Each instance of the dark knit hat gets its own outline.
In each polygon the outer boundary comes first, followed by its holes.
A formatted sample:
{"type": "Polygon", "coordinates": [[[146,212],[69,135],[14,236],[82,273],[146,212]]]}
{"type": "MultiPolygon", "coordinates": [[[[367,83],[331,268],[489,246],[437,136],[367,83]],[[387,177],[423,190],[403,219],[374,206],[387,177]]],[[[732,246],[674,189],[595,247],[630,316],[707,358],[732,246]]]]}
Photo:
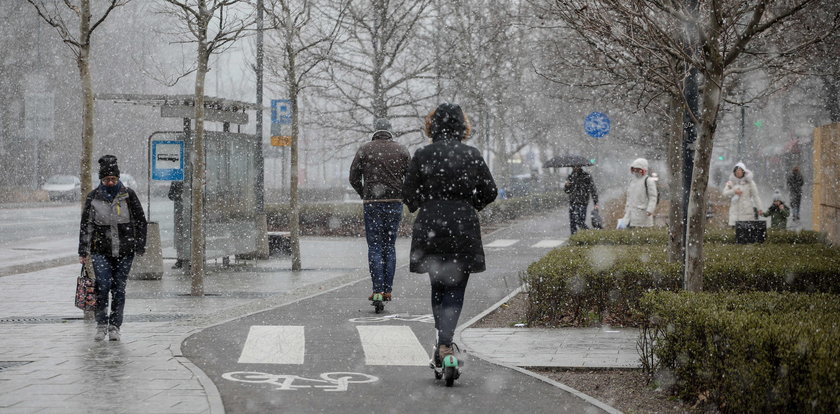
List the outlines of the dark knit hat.
{"type": "Polygon", "coordinates": [[[103,155],[98,161],[100,166],[99,173],[99,178],[101,179],[108,176],[112,176],[119,177],[120,173],[119,168],[117,164],[117,158],[112,155],[103,155]]]}
{"type": "Polygon", "coordinates": [[[374,131],[389,131],[390,133],[391,128],[391,124],[389,120],[386,118],[377,118],[374,122],[374,131]]]}

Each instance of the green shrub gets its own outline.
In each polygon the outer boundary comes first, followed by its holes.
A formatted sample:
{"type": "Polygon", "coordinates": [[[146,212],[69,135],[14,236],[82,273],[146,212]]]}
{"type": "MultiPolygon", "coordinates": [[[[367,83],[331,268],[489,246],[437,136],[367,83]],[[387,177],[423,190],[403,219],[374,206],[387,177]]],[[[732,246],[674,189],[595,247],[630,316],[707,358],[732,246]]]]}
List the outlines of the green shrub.
{"type": "MultiPolygon", "coordinates": [[[[574,245],[627,245],[650,244],[667,244],[670,239],[666,228],[636,228],[624,230],[590,230],[580,231],[570,237],[569,244],[574,245]]],[[[803,230],[799,231],[769,229],[766,240],[764,244],[805,244],[826,243],[825,235],[819,232],[803,230]]],[[[735,229],[707,229],[704,239],[706,243],[735,244],[735,229]]]]}
{"type": "Polygon", "coordinates": [[[840,394],[837,390],[840,379],[840,299],[838,295],[759,292],[743,294],[727,293],[651,292],[642,297],[641,307],[651,324],[660,328],[652,344],[652,351],[660,363],[659,368],[672,372],[674,377],[673,390],[685,400],[705,399],[722,412],[836,412],[840,407],[840,394]]]}
{"type": "MultiPolygon", "coordinates": [[[[569,246],[554,250],[528,267],[526,278],[529,288],[529,302],[528,319],[530,324],[551,326],[584,325],[588,322],[586,316],[593,313],[606,318],[608,323],[636,325],[639,321],[638,302],[642,294],[649,290],[679,290],[683,284],[679,263],[667,263],[666,246],[658,244],[618,246],[569,246]]],[[[711,244],[705,246],[704,279],[704,291],[779,291],[840,293],[840,251],[822,244],[800,245],[766,244],[759,245],[711,244]]]]}
{"type": "MultiPolygon", "coordinates": [[[[359,203],[307,203],[300,206],[300,222],[302,234],[353,235],[363,234],[364,225],[363,206],[359,203]]],[[[536,194],[504,200],[497,200],[479,212],[479,218],[484,225],[497,224],[541,211],[548,210],[558,207],[566,198],[560,193],[547,193],[545,194],[536,194]]],[[[268,228],[272,230],[288,230],[289,226],[290,208],[288,204],[267,204],[265,208],[267,216],[268,228]]],[[[410,213],[404,208],[400,229],[401,234],[408,235],[416,214],[410,213]]]]}

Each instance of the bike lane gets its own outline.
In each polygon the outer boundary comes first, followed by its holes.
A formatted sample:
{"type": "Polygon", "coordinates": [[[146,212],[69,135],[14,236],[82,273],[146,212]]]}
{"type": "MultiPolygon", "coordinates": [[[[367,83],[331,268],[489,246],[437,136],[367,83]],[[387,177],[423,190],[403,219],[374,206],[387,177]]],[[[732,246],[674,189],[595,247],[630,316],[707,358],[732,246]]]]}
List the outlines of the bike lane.
{"type": "MultiPolygon", "coordinates": [[[[350,412],[420,413],[453,411],[471,413],[573,412],[594,413],[602,411],[579,397],[522,373],[470,357],[467,349],[461,355],[466,364],[460,377],[451,388],[436,380],[428,364],[436,337],[430,312],[428,275],[409,274],[406,266],[400,266],[395,277],[394,302],[387,302],[384,313],[376,315],[368,300],[370,281],[365,279],[285,305],[208,328],[188,338],[182,345],[182,353],[207,374],[217,387],[227,412],[341,413],[350,412]]],[[[467,321],[503,298],[520,284],[519,273],[548,250],[537,247],[548,234],[556,237],[558,225],[534,219],[486,236],[484,244],[504,247],[487,247],[488,271],[471,276],[461,322],[467,321]]]]}

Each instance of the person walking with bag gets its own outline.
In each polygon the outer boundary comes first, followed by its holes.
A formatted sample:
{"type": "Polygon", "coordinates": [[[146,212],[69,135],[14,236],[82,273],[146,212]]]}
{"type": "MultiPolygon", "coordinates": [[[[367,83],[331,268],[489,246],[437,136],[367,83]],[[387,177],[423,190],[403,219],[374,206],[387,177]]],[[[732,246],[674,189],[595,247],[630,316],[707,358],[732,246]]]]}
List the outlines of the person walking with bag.
{"type": "Polygon", "coordinates": [[[751,171],[746,168],[744,163],[740,162],[735,165],[732,175],[726,183],[722,192],[722,196],[731,198],[730,204],[728,225],[734,227],[737,221],[753,221],[758,220],[758,216],[763,215],[762,204],[758,194],[758,190],[751,171]]]}
{"type": "Polygon", "coordinates": [[[644,158],[638,158],[631,163],[630,167],[630,171],[633,177],[627,189],[624,216],[620,220],[619,228],[646,227],[651,227],[655,224],[653,215],[655,211],[658,199],[658,192],[656,181],[652,179],[648,175],[649,168],[648,161],[644,158]]]}
{"type": "Polygon", "coordinates": [[[120,173],[115,155],[105,155],[98,160],[100,166],[99,177],[101,184],[87,195],[81,218],[78,255],[80,263],[85,264],[90,260],[95,274],[96,309],[95,314],[97,325],[95,341],[103,341],[107,335],[111,341],[119,341],[125,302],[126,284],[135,254],[143,254],[145,250],[147,223],[142,206],[135,192],[121,183],[119,179],[120,173]],[[110,295],[110,315],[108,311],[110,295]]]}
{"type": "MultiPolygon", "coordinates": [[[[579,228],[585,230],[588,228],[586,224],[586,216],[589,199],[593,200],[595,210],[599,210],[597,189],[591,175],[583,170],[582,166],[574,166],[572,172],[568,177],[563,189],[569,196],[570,231],[572,235],[576,233],[579,228]]],[[[593,212],[593,227],[596,227],[595,217],[601,217],[593,212]]],[[[601,227],[599,222],[597,227],[601,227]]]]}
{"type": "Polygon", "coordinates": [[[485,271],[485,260],[477,211],[481,210],[497,198],[497,188],[489,169],[478,149],[463,143],[470,135],[470,123],[459,105],[444,102],[425,118],[424,133],[432,139],[432,143],[417,150],[411,160],[403,189],[403,200],[411,212],[419,211],[412,228],[410,271],[414,273],[428,273],[431,285],[431,302],[437,336],[433,360],[434,366],[439,368],[448,356],[450,361],[454,359],[453,336],[462,309],[469,275],[485,271]]]}
{"type": "Polygon", "coordinates": [[[371,141],[364,144],[357,152],[351,165],[349,179],[352,186],[363,200],[366,241],[368,245],[368,261],[372,284],[372,293],[368,300],[373,300],[380,295],[384,301],[391,301],[396,262],[395,243],[402,214],[402,187],[410,157],[408,150],[402,145],[393,140],[390,122],[386,119],[377,119],[374,123],[374,131],[371,141]]]}

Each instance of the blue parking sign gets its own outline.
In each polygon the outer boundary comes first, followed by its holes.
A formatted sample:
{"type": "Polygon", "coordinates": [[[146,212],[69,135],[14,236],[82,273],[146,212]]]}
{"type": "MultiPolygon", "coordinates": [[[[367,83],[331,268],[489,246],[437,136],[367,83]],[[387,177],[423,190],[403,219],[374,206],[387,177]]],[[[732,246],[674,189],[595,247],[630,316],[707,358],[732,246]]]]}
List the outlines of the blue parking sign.
{"type": "Polygon", "coordinates": [[[291,101],[286,99],[271,100],[271,116],[272,124],[292,124],[292,112],[291,101]]]}

